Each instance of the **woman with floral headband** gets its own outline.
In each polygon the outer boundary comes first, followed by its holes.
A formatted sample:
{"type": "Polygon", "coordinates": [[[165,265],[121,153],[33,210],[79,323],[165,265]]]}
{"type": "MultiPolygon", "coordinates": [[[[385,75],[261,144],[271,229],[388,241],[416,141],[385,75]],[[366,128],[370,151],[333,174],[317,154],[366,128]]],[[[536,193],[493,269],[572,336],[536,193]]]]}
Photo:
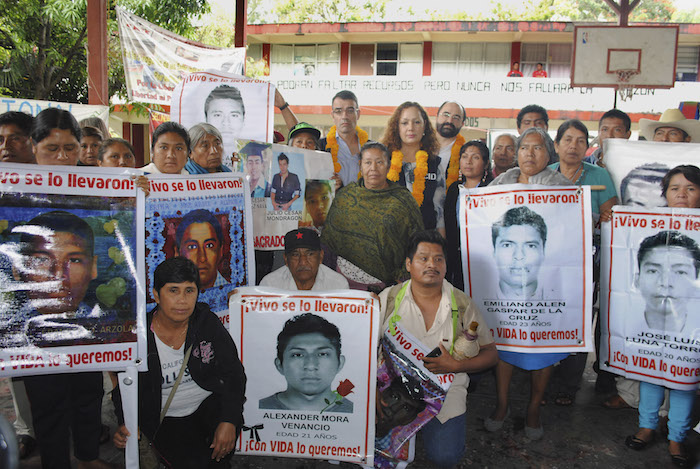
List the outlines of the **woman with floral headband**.
{"type": "Polygon", "coordinates": [[[435,132],[426,112],[421,105],[415,102],[405,102],[396,109],[390,119],[382,141],[391,153],[391,164],[387,179],[398,182],[409,190],[420,207],[422,217],[426,229],[436,229],[445,237],[445,227],[443,207],[446,194],[446,184],[445,175],[438,169],[440,160],[438,156],[439,146],[435,132]]]}

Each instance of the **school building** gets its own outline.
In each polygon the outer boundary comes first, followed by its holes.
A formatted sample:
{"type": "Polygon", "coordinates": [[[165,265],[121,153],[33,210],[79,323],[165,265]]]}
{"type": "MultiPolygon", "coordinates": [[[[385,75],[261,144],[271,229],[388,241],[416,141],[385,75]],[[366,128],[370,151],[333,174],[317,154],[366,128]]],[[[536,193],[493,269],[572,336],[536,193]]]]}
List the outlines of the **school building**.
{"type": "MultiPolygon", "coordinates": [[[[673,89],[637,89],[630,100],[622,102],[612,88],[569,88],[573,56],[574,27],[583,23],[562,22],[452,21],[422,21],[418,22],[374,22],[331,24],[269,24],[248,26],[248,56],[266,63],[266,74],[282,93],[300,120],[314,124],[326,132],[332,123],[330,117],[331,98],[338,90],[349,89],[357,94],[362,112],[359,125],[369,131],[371,138],[379,138],[392,110],[404,101],[418,101],[434,116],[443,100],[457,100],[467,108],[467,122],[463,133],[468,138],[483,138],[489,128],[515,128],[515,118],[520,107],[532,103],[540,104],[550,111],[550,130],[569,118],[579,118],[592,130],[597,130],[597,121],[602,113],[615,106],[630,114],[634,122],[643,117],[654,117],[666,108],[677,107],[680,102],[700,101],[700,24],[679,24],[678,47],[675,52],[671,43],[666,47],[676,55],[676,81],[673,89]],[[516,60],[526,78],[510,79],[505,77],[516,60]],[[538,62],[543,63],[549,78],[530,78],[538,62]]],[[[279,113],[275,121],[277,130],[287,133],[279,113]]]]}

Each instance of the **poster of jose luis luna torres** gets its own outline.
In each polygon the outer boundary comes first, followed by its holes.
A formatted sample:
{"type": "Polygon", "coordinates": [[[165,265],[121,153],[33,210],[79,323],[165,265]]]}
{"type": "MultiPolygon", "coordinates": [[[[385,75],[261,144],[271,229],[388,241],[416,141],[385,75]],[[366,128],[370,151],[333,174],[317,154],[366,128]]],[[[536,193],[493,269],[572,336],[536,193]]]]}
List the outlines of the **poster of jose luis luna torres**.
{"type": "Polygon", "coordinates": [[[650,208],[615,206],[611,223],[604,225],[602,233],[601,298],[602,331],[601,346],[601,368],[630,378],[681,390],[696,389],[700,380],[700,317],[697,313],[700,307],[700,293],[698,279],[700,271],[700,209],[650,208]]]}
{"type": "Polygon", "coordinates": [[[135,170],[52,167],[6,164],[0,171],[0,324],[0,375],[16,375],[59,373],[106,369],[117,370],[136,364],[139,350],[145,350],[144,297],[138,294],[145,287],[140,284],[143,277],[143,194],[135,189],[131,176],[135,170]]]}
{"type": "Polygon", "coordinates": [[[238,348],[248,379],[244,412],[245,424],[237,448],[240,453],[346,461],[366,465],[373,465],[375,416],[375,403],[379,308],[379,302],[368,293],[348,290],[309,295],[300,295],[275,289],[256,287],[244,287],[236,290],[230,301],[230,332],[238,348]]]}
{"type": "Polygon", "coordinates": [[[592,276],[592,255],[590,187],[555,187],[517,184],[473,189],[460,191],[460,227],[465,290],[476,302],[490,327],[499,350],[535,353],[589,351],[593,349],[591,328],[592,276]]]}

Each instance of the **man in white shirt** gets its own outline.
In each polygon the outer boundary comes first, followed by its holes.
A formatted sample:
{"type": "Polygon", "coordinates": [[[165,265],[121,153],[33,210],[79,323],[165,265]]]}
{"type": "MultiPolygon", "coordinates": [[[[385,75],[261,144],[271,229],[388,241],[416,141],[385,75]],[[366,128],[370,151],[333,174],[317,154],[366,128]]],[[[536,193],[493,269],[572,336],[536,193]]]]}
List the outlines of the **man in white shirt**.
{"type": "Polygon", "coordinates": [[[264,277],[260,282],[260,286],[266,286],[289,290],[308,290],[319,291],[343,289],[349,289],[349,285],[346,279],[340,274],[321,264],[323,260],[323,251],[321,250],[320,239],[316,231],[306,228],[289,231],[285,236],[285,251],[284,255],[285,265],[264,277]]]}
{"type": "MultiPolygon", "coordinates": [[[[482,315],[469,297],[445,280],[446,268],[446,241],[436,230],[426,230],[414,234],[411,238],[406,260],[406,268],[411,277],[410,281],[385,289],[380,295],[382,310],[382,330],[386,330],[392,320],[398,320],[401,327],[409,332],[429,348],[439,347],[442,353],[436,357],[423,359],[428,370],[436,374],[455,373],[454,379],[439,413],[420,430],[427,456],[437,467],[451,467],[458,464],[464,454],[466,437],[466,400],[469,381],[468,373],[480,372],[496,365],[499,356],[492,335],[482,315]],[[456,336],[466,329],[472,321],[478,322],[477,334],[480,351],[475,357],[463,360],[455,360],[448,351],[456,336]],[[458,321],[452,319],[452,304],[457,306],[458,321]],[[455,331],[455,323],[460,325],[455,331]]],[[[380,422],[384,417],[383,412],[378,417],[380,422]]]]}

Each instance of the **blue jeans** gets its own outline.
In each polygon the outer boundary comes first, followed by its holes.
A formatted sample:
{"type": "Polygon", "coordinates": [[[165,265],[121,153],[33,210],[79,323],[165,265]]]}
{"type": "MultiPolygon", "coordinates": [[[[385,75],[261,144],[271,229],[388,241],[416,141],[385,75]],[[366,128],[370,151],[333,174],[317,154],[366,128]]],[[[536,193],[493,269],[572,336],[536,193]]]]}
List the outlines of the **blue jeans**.
{"type": "Polygon", "coordinates": [[[437,466],[441,468],[450,468],[458,464],[462,458],[465,452],[466,432],[466,412],[449,420],[443,424],[436,418],[431,419],[419,432],[422,438],[427,457],[432,462],[437,466]]]}
{"type": "MultiPolygon", "coordinates": [[[[691,414],[693,407],[696,391],[695,390],[685,391],[669,389],[668,439],[679,443],[684,441],[687,432],[691,425],[691,414]]],[[[645,382],[640,382],[639,419],[639,424],[640,428],[646,428],[656,430],[658,423],[658,413],[664,399],[664,392],[666,388],[662,386],[645,382]]]]}

